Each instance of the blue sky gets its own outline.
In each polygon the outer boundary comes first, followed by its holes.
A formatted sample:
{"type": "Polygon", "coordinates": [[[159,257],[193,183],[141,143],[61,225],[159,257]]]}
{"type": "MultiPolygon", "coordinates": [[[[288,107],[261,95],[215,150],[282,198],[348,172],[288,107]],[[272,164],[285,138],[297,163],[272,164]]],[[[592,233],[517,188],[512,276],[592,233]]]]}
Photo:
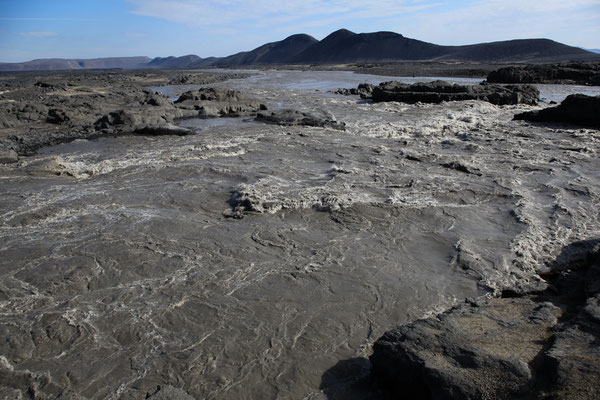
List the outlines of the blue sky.
{"type": "Polygon", "coordinates": [[[149,57],[194,54],[204,57],[229,55],[239,51],[250,50],[267,42],[279,40],[296,33],[307,33],[319,39],[340,28],[346,28],[356,32],[393,31],[409,37],[438,44],[455,45],[524,38],[547,38],[571,45],[587,48],[600,48],[600,0],[466,0],[462,1],[426,0],[346,0],[138,0],[0,0],[0,62],[17,62],[40,58],[84,58],[145,55],[149,57]]]}

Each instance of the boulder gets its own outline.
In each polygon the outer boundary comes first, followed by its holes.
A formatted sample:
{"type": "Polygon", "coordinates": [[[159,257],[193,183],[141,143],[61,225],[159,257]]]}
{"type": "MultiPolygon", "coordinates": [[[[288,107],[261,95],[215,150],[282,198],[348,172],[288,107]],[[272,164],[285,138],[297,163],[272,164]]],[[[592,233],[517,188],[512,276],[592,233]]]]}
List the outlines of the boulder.
{"type": "Polygon", "coordinates": [[[511,399],[527,394],[534,385],[534,372],[530,366],[548,343],[548,330],[556,324],[562,310],[550,303],[537,303],[529,299],[493,299],[475,303],[467,303],[439,316],[417,321],[386,333],[374,345],[371,360],[375,374],[398,395],[409,394],[407,398],[442,399],[511,399]]]}
{"type": "Polygon", "coordinates": [[[536,111],[526,112],[518,114],[514,116],[514,120],[524,120],[538,122],[562,122],[588,126],[600,129],[600,96],[589,96],[582,94],[570,95],[556,107],[551,107],[536,111]]]}
{"type": "Polygon", "coordinates": [[[328,112],[320,110],[314,111],[301,111],[289,109],[283,109],[267,113],[259,112],[256,117],[256,121],[284,126],[295,126],[299,125],[332,128],[338,130],[345,130],[345,123],[336,121],[332,114],[328,112]]]}
{"type": "Polygon", "coordinates": [[[524,104],[534,105],[538,103],[539,90],[532,85],[499,85],[483,83],[479,85],[458,85],[438,80],[433,82],[417,83],[411,85],[395,81],[385,82],[373,88],[372,96],[373,102],[399,101],[397,102],[414,103],[420,102],[427,103],[439,103],[449,101],[474,100],[483,100],[497,105],[524,104]]]}

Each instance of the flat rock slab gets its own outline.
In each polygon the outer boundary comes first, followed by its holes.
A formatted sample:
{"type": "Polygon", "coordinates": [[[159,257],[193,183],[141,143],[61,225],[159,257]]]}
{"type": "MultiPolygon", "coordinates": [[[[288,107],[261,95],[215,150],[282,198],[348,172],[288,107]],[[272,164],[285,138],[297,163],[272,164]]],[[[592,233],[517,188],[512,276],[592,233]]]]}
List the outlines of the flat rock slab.
{"type": "Polygon", "coordinates": [[[539,96],[539,90],[532,85],[515,85],[507,86],[491,84],[469,85],[458,85],[438,80],[434,82],[407,84],[395,81],[385,82],[373,88],[372,96],[373,102],[379,102],[394,101],[408,103],[440,103],[449,101],[482,100],[497,105],[526,104],[533,105],[537,104],[539,96]]]}
{"type": "Polygon", "coordinates": [[[524,120],[536,122],[562,122],[594,127],[600,130],[600,96],[589,96],[582,94],[569,95],[559,106],[551,107],[536,111],[526,112],[515,115],[514,120],[524,120]]]}

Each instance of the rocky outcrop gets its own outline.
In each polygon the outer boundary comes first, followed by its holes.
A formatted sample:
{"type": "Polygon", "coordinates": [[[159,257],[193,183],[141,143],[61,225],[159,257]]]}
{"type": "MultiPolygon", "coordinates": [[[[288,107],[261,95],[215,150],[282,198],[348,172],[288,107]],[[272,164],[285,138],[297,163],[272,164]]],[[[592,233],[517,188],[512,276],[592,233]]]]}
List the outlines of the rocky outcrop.
{"type": "Polygon", "coordinates": [[[507,86],[490,84],[472,85],[458,85],[438,80],[432,82],[407,84],[395,81],[385,82],[373,88],[372,98],[374,102],[397,101],[407,103],[438,103],[450,101],[473,100],[483,100],[496,105],[525,104],[533,105],[537,104],[539,96],[539,90],[532,85],[515,85],[507,86]]]}
{"type": "MultiPolygon", "coordinates": [[[[164,84],[180,78],[186,82],[207,84],[248,75],[238,74],[203,72],[183,74],[175,71],[88,71],[84,73],[72,72],[66,73],[20,74],[17,79],[7,75],[7,79],[3,81],[0,95],[0,150],[8,155],[5,159],[15,160],[10,150],[20,155],[32,154],[38,148],[79,139],[91,139],[105,135],[124,135],[133,134],[155,135],[190,134],[189,130],[175,129],[173,125],[177,119],[204,116],[232,116],[251,110],[255,113],[260,107],[260,103],[243,99],[241,95],[225,97],[213,96],[203,103],[214,105],[214,111],[208,106],[195,108],[196,101],[192,99],[187,103],[175,104],[164,96],[143,86],[164,84]]],[[[213,93],[221,93],[219,88],[213,93]]]]}
{"type": "Polygon", "coordinates": [[[581,94],[568,95],[569,96],[556,107],[551,107],[536,111],[525,112],[515,115],[514,120],[524,120],[536,122],[562,122],[594,127],[600,130],[600,96],[589,96],[581,94]]]}
{"type": "MultiPolygon", "coordinates": [[[[168,81],[167,85],[202,85],[214,83],[214,76],[208,73],[196,72],[194,73],[182,74],[175,77],[168,81]]],[[[252,74],[236,73],[227,73],[228,79],[241,79],[249,77],[252,74]]]]}
{"type": "Polygon", "coordinates": [[[349,95],[359,95],[362,99],[371,98],[373,89],[373,85],[364,83],[360,83],[357,88],[340,88],[333,92],[334,93],[348,96],[349,95]]]}
{"type": "Polygon", "coordinates": [[[216,88],[203,88],[198,90],[185,92],[175,102],[175,106],[180,109],[197,111],[198,117],[204,118],[227,117],[236,117],[255,114],[259,111],[267,109],[266,105],[257,100],[248,98],[239,91],[216,88]]]}
{"type": "Polygon", "coordinates": [[[283,109],[267,113],[259,112],[256,117],[256,121],[257,121],[285,126],[295,126],[299,125],[329,128],[339,130],[345,130],[345,123],[337,121],[331,113],[322,110],[310,111],[301,111],[289,109],[283,109]]]}
{"type": "Polygon", "coordinates": [[[596,62],[579,62],[573,63],[538,65],[530,65],[522,67],[511,67],[501,68],[488,74],[487,81],[491,83],[534,83],[557,84],[600,85],[600,63],[596,62]]]}
{"type": "Polygon", "coordinates": [[[600,362],[600,345],[600,241],[577,242],[563,251],[570,261],[556,264],[554,272],[559,278],[550,279],[551,289],[514,298],[515,292],[506,290],[505,297],[478,301],[470,301],[436,317],[420,320],[387,332],[374,345],[371,359],[374,374],[395,394],[420,399],[506,399],[519,398],[592,399],[600,397],[600,362]]]}

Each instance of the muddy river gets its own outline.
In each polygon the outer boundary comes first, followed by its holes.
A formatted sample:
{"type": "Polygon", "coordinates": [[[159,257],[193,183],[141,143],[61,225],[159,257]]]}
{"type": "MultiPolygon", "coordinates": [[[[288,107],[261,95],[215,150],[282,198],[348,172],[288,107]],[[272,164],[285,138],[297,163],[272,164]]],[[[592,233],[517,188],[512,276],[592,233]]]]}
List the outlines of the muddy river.
{"type": "MultiPolygon", "coordinates": [[[[240,119],[188,120],[180,124],[198,129],[197,135],[182,137],[128,137],[81,140],[44,149],[35,156],[23,158],[19,166],[0,166],[0,308],[4,344],[0,361],[3,395],[22,393],[17,388],[28,384],[35,395],[55,398],[142,399],[159,385],[172,385],[199,399],[324,399],[378,396],[371,389],[355,387],[368,373],[369,346],[388,329],[443,310],[470,297],[496,294],[509,285],[536,285],[536,273],[568,242],[599,237],[600,131],[560,125],[535,125],[511,119],[515,113],[536,108],[522,105],[498,107],[478,100],[441,104],[370,103],[355,96],[340,96],[328,90],[396,79],[339,72],[266,71],[246,79],[224,82],[217,86],[237,88],[273,108],[322,109],[346,123],[346,131],[307,127],[281,127],[240,119]],[[256,209],[240,219],[226,218],[238,193],[250,194],[256,209]],[[339,369],[353,359],[351,373],[339,369]]],[[[543,86],[542,97],[560,100],[576,87],[543,86]]],[[[162,87],[164,94],[174,97],[190,87],[162,87]]]]}

